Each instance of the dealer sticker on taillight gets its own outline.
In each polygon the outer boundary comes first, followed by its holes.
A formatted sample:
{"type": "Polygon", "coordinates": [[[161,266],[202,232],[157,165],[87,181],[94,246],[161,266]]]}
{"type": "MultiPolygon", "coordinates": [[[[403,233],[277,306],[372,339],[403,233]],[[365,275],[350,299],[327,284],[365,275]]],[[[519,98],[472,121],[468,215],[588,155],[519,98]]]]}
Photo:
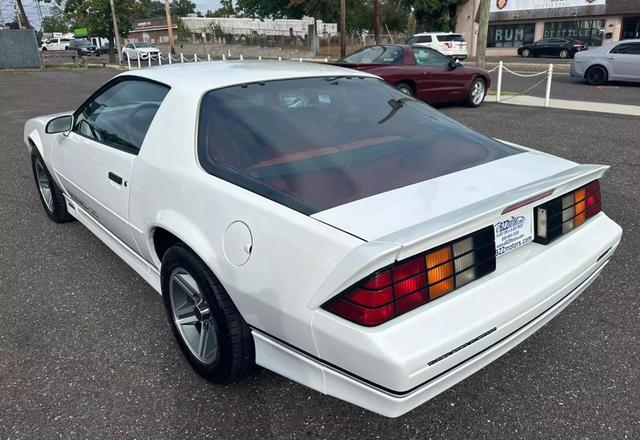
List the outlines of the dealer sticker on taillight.
{"type": "Polygon", "coordinates": [[[498,257],[521,247],[533,241],[533,211],[530,207],[521,210],[512,212],[502,217],[494,225],[496,252],[496,256],[498,257]]]}

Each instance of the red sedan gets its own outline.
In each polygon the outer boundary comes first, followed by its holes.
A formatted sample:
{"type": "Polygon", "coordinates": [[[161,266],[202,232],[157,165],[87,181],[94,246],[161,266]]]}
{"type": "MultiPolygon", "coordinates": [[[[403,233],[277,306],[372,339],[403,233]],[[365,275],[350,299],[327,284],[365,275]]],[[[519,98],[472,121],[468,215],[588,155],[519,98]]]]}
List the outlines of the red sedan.
{"type": "Polygon", "coordinates": [[[463,102],[472,107],[477,107],[481,105],[490,86],[491,80],[488,71],[463,65],[433,49],[425,47],[415,47],[397,44],[399,45],[383,45],[367,46],[341,59],[337,64],[343,66],[365,71],[380,76],[388,83],[408,95],[414,96],[423,101],[432,104],[451,102],[463,102]]]}

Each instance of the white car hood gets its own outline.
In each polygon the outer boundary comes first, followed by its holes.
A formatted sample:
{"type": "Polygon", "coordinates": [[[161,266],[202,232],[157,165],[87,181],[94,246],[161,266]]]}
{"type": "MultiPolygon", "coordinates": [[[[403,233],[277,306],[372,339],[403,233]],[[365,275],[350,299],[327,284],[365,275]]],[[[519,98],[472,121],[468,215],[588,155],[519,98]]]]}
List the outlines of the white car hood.
{"type": "Polygon", "coordinates": [[[460,210],[464,208],[504,194],[517,193],[517,189],[580,166],[573,162],[535,151],[527,151],[521,153],[425,181],[358,200],[313,214],[312,217],[368,241],[380,240],[387,241],[396,233],[460,210]]]}

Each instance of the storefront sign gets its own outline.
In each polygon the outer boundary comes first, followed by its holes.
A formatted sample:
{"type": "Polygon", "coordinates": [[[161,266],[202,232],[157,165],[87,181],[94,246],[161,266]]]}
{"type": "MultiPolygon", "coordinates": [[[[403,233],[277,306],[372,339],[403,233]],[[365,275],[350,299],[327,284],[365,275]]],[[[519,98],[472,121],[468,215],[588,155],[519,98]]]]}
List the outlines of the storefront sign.
{"type": "Polygon", "coordinates": [[[491,0],[491,12],[498,12],[532,10],[556,8],[573,7],[596,5],[605,5],[607,0],[491,0]]]}

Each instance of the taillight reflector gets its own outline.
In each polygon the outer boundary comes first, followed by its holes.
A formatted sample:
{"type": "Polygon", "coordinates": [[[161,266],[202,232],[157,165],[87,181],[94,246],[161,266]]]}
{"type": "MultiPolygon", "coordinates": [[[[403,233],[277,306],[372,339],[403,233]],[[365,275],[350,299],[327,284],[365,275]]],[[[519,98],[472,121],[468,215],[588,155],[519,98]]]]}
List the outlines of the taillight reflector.
{"type": "Polygon", "coordinates": [[[588,219],[601,211],[601,199],[599,181],[596,180],[583,187],[549,201],[539,206],[534,209],[535,222],[536,228],[534,241],[543,244],[547,244],[560,236],[569,232],[578,226],[582,224],[588,219]]]}
{"type": "Polygon", "coordinates": [[[449,293],[458,288],[495,270],[495,249],[494,228],[490,226],[421,254],[396,263],[370,276],[331,300],[322,307],[327,310],[346,319],[365,326],[376,326],[449,293]]]}

